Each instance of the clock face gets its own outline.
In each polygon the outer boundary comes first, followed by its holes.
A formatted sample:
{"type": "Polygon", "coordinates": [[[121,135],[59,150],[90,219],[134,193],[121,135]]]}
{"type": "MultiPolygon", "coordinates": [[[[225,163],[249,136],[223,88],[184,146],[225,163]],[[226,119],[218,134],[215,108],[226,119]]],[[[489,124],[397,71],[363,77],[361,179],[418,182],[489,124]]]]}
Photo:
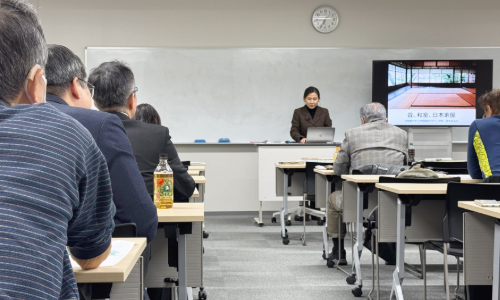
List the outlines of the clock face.
{"type": "Polygon", "coordinates": [[[337,27],[339,20],[337,12],[331,7],[327,6],[322,6],[315,10],[312,17],[312,22],[315,29],[322,33],[328,33],[332,31],[337,27]]]}

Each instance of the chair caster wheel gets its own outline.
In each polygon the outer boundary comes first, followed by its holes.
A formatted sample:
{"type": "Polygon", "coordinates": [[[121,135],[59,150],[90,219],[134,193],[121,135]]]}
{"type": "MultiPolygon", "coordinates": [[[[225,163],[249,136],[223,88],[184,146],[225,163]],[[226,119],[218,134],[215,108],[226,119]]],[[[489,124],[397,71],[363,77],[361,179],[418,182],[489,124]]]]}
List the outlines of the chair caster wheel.
{"type": "Polygon", "coordinates": [[[320,226],[324,225],[324,221],[321,219],[317,221],[317,225],[320,226]]]}
{"type": "Polygon", "coordinates": [[[291,220],[287,220],[285,223],[287,226],[291,226],[292,224],[291,220]]]}
{"type": "Polygon", "coordinates": [[[273,217],[271,220],[272,223],[276,223],[276,217],[273,217]]]}
{"type": "Polygon", "coordinates": [[[263,227],[264,225],[265,224],[261,223],[257,225],[260,227],[263,227]]]}
{"type": "Polygon", "coordinates": [[[334,261],[330,260],[328,260],[327,263],[327,267],[329,268],[333,268],[335,265],[334,261]]]}
{"type": "Polygon", "coordinates": [[[205,239],[209,237],[209,233],[208,233],[204,231],[203,232],[203,238],[205,239]]]}
{"type": "Polygon", "coordinates": [[[348,276],[346,279],[346,282],[350,285],[351,285],[355,284],[356,280],[356,276],[354,275],[350,275],[352,276],[348,276]]]}
{"type": "Polygon", "coordinates": [[[198,299],[201,300],[205,300],[207,299],[207,295],[206,291],[199,291],[198,295],[198,299]]]}
{"type": "Polygon", "coordinates": [[[282,241],[284,245],[288,245],[289,244],[289,240],[288,237],[283,238],[283,241],[282,241]]]}
{"type": "Polygon", "coordinates": [[[295,222],[296,221],[300,221],[300,216],[296,215],[294,217],[295,222]]]}
{"type": "Polygon", "coordinates": [[[356,297],[361,297],[362,295],[362,291],[360,287],[355,287],[357,288],[354,288],[351,290],[353,295],[356,297]]]}

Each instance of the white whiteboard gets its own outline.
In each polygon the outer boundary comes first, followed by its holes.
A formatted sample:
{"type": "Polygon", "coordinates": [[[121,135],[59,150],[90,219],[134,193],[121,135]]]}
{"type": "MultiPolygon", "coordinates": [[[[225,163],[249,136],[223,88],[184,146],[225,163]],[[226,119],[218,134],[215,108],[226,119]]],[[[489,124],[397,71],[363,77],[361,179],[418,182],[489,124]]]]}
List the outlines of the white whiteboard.
{"type": "Polygon", "coordinates": [[[216,142],[220,138],[229,138],[231,142],[268,141],[292,140],[289,134],[293,110],[304,105],[302,98],[305,88],[312,85],[318,88],[321,94],[321,105],[329,110],[336,132],[335,141],[342,141],[346,130],[360,125],[358,108],[371,101],[372,69],[372,60],[403,60],[494,59],[494,80],[493,87],[500,87],[500,69],[495,62],[500,60],[500,48],[443,48],[387,49],[277,48],[217,49],[135,48],[111,48],[89,47],[86,51],[86,64],[88,72],[103,62],[114,60],[124,61],[130,66],[135,75],[139,103],[150,103],[161,113],[162,125],[169,127],[174,142],[192,142],[196,139],[204,139],[208,142],[216,142]]]}

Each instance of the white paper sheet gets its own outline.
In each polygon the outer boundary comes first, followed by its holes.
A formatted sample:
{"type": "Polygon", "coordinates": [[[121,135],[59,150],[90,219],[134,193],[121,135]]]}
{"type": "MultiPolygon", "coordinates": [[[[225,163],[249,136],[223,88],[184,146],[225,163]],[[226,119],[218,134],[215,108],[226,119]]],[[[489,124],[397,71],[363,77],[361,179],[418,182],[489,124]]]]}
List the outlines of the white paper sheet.
{"type": "MultiPolygon", "coordinates": [[[[135,242],[120,240],[113,240],[111,250],[109,255],[107,259],[101,263],[100,267],[111,267],[115,265],[123,259],[131,250],[135,244],[135,242]]],[[[79,267],[79,266],[70,256],[70,260],[73,267],[79,267]]]]}

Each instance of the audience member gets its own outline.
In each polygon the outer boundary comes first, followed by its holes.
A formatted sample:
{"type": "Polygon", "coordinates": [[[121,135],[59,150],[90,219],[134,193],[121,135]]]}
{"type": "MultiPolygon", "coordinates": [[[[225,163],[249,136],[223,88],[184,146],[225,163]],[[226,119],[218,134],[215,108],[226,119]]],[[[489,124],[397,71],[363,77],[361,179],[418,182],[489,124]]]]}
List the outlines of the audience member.
{"type": "Polygon", "coordinates": [[[109,177],[105,159],[89,133],[81,124],[45,102],[46,82],[43,69],[47,60],[47,47],[42,29],[32,6],[25,1],[17,0],[1,0],[0,5],[0,214],[0,279],[0,294],[2,298],[17,299],[78,299],[78,293],[66,246],[77,263],[85,269],[96,268],[109,255],[115,208],[112,199],[109,177]]]}
{"type": "MultiPolygon", "coordinates": [[[[403,165],[407,156],[407,133],[403,130],[397,127],[387,123],[386,110],[382,104],[374,102],[363,106],[360,110],[361,126],[346,131],[344,140],[333,166],[334,171],[336,175],[349,174],[353,170],[367,165],[376,164],[403,165]]],[[[334,260],[338,260],[341,265],[346,265],[344,245],[345,229],[345,225],[341,220],[342,228],[338,227],[342,204],[342,195],[341,190],[337,189],[337,191],[331,194],[329,198],[327,232],[332,237],[334,245],[332,252],[334,260]],[[340,233],[341,240],[340,245],[337,238],[340,233]]]]}
{"type": "Polygon", "coordinates": [[[161,121],[160,117],[158,113],[152,105],[145,103],[143,104],[139,104],[137,107],[135,116],[132,118],[135,120],[142,121],[142,122],[154,124],[161,125],[161,121]]]}

